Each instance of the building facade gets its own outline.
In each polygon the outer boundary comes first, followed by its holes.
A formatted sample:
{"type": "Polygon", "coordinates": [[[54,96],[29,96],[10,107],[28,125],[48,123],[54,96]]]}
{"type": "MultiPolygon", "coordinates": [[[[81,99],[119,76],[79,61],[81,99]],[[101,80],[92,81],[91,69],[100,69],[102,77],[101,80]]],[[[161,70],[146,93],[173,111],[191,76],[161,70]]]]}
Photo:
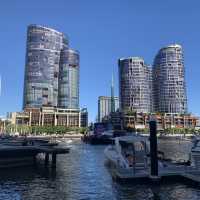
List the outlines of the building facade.
{"type": "Polygon", "coordinates": [[[59,69],[60,53],[61,49],[68,47],[68,42],[65,36],[61,33],[53,29],[37,25],[30,25],[28,28],[27,35],[26,58],[25,72],[24,85],[24,98],[23,107],[40,107],[44,105],[49,106],[57,106],[58,86],[58,77],[59,69]]]}
{"type": "Polygon", "coordinates": [[[39,126],[57,126],[78,127],[87,127],[88,114],[85,110],[75,109],[67,109],[51,107],[42,107],[40,108],[27,108],[22,112],[14,112],[10,114],[10,118],[9,119],[11,123],[11,124],[16,125],[39,126]]]}
{"type": "Polygon", "coordinates": [[[4,134],[6,131],[6,127],[10,122],[5,118],[1,118],[0,116],[0,134],[4,134]]]}
{"type": "Polygon", "coordinates": [[[173,44],[175,45],[170,45],[159,50],[159,51],[154,60],[153,69],[153,90],[154,112],[173,113],[183,113],[181,114],[187,113],[187,99],[186,92],[185,73],[184,66],[183,51],[181,45],[173,44]]]}
{"type": "Polygon", "coordinates": [[[142,58],[136,57],[132,57],[128,58],[125,58],[119,59],[119,87],[120,107],[120,111],[124,112],[129,111],[142,112],[146,113],[151,112],[151,82],[152,84],[151,68],[145,64],[144,60],[142,58]]]}
{"type": "Polygon", "coordinates": [[[58,99],[58,107],[63,108],[71,108],[75,109],[79,108],[79,54],[77,51],[70,49],[66,49],[61,51],[60,62],[59,82],[58,99]]]}
{"type": "Polygon", "coordinates": [[[117,97],[101,96],[98,98],[98,121],[101,122],[102,122],[103,118],[109,116],[110,112],[111,114],[112,108],[112,104],[113,102],[111,101],[114,101],[114,106],[113,106],[116,112],[119,108],[119,98],[117,97]]]}
{"type": "MultiPolygon", "coordinates": [[[[198,125],[199,119],[198,117],[189,114],[181,115],[183,114],[178,114],[167,113],[163,114],[154,114],[154,118],[156,119],[157,123],[157,128],[158,130],[162,130],[174,128],[181,128],[179,129],[188,128],[194,128],[198,125]]],[[[126,128],[143,129],[149,129],[149,122],[150,118],[152,115],[151,114],[143,113],[136,113],[132,115],[126,114],[123,113],[122,119],[123,123],[123,126],[126,130],[126,128]]]]}
{"type": "Polygon", "coordinates": [[[25,73],[24,84],[24,89],[23,108],[40,108],[43,106],[55,107],[59,107],[69,109],[79,109],[79,52],[69,49],[68,41],[66,36],[62,33],[50,28],[45,27],[38,25],[31,25],[28,27],[27,36],[26,59],[25,73]]]}

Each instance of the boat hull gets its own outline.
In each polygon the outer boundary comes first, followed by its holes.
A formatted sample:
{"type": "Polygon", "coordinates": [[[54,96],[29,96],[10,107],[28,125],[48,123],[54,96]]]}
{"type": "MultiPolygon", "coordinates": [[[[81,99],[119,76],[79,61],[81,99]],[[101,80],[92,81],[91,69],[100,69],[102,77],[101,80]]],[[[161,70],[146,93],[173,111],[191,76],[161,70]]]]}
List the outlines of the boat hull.
{"type": "Polygon", "coordinates": [[[93,136],[84,136],[82,139],[82,141],[93,145],[106,145],[111,144],[113,143],[113,139],[109,137],[99,136],[101,137],[93,136]]]}

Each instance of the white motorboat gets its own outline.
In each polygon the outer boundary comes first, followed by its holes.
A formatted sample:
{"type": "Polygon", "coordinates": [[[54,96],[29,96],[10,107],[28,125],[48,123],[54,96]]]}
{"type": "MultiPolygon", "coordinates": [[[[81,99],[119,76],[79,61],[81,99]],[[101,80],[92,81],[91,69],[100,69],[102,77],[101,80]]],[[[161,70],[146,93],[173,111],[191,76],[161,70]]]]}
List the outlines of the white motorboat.
{"type": "Polygon", "coordinates": [[[200,138],[196,137],[194,139],[193,137],[192,144],[193,142],[192,146],[190,156],[191,165],[196,167],[196,168],[200,169],[200,138]]]}
{"type": "MultiPolygon", "coordinates": [[[[149,177],[151,169],[150,147],[150,143],[148,138],[140,136],[124,136],[122,137],[116,137],[113,145],[108,145],[104,151],[111,174],[114,177],[126,178],[149,177]]],[[[158,165],[159,175],[168,174],[184,173],[187,170],[200,170],[200,142],[199,145],[192,149],[191,154],[193,159],[192,163],[194,164],[192,166],[186,162],[182,163],[178,162],[174,162],[171,160],[163,158],[158,158],[158,165]]]]}
{"type": "Polygon", "coordinates": [[[112,130],[107,130],[103,132],[102,131],[101,136],[106,136],[112,138],[114,133],[114,131],[112,130]]]}
{"type": "Polygon", "coordinates": [[[111,169],[114,169],[115,172],[123,173],[123,172],[127,173],[131,172],[136,172],[138,173],[147,171],[149,159],[148,160],[148,155],[149,151],[148,142],[147,138],[139,136],[122,136],[124,137],[119,137],[115,138],[115,142],[114,145],[110,145],[106,148],[104,152],[108,162],[109,166],[111,166],[111,169]]]}

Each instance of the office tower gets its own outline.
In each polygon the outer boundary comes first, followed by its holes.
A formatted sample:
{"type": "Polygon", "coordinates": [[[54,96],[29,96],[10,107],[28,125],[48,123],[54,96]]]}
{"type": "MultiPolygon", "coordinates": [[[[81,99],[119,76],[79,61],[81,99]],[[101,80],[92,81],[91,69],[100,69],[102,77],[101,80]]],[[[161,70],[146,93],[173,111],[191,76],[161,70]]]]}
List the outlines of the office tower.
{"type": "Polygon", "coordinates": [[[138,57],[132,57],[128,58],[125,58],[119,59],[119,88],[120,106],[120,110],[123,112],[133,111],[146,113],[151,112],[151,68],[147,66],[142,58],[138,57]]]}
{"type": "Polygon", "coordinates": [[[114,78],[112,74],[112,78],[111,91],[111,112],[115,112],[115,104],[114,91],[114,78]]]}
{"type": "Polygon", "coordinates": [[[59,77],[59,82],[58,107],[65,108],[78,109],[79,107],[79,54],[77,51],[70,49],[66,49],[61,51],[59,77]]]}
{"type": "Polygon", "coordinates": [[[150,105],[149,111],[151,114],[154,110],[153,94],[153,84],[152,71],[152,67],[150,66],[148,66],[146,72],[147,77],[147,81],[149,85],[149,91],[150,105]]]}
{"type": "MultiPolygon", "coordinates": [[[[113,109],[111,105],[112,105],[111,101],[112,103],[112,97],[106,96],[100,96],[98,99],[98,121],[101,122],[103,118],[109,116],[110,112],[111,114],[112,109],[113,109]]],[[[114,97],[113,100],[114,98],[114,103],[115,105],[114,104],[115,111],[117,111],[119,107],[119,99],[118,97],[114,97]]]]}
{"type": "Polygon", "coordinates": [[[25,74],[24,85],[24,98],[23,107],[40,107],[44,105],[47,106],[57,106],[58,86],[58,77],[59,69],[60,53],[61,49],[68,48],[68,42],[64,34],[57,31],[56,30],[38,25],[29,25],[28,28],[27,35],[26,58],[25,74]]]}
{"type": "Polygon", "coordinates": [[[154,111],[158,112],[175,113],[187,113],[187,104],[186,89],[185,80],[184,63],[182,47],[180,45],[174,44],[175,45],[170,45],[160,49],[154,60],[153,69],[153,87],[154,93],[153,91],[154,101],[154,111]]]}
{"type": "Polygon", "coordinates": [[[69,109],[79,109],[79,54],[77,51],[70,49],[68,45],[68,41],[65,35],[53,29],[45,27],[38,25],[29,25],[27,33],[26,63],[25,69],[24,90],[24,97],[23,108],[40,108],[43,106],[48,106],[59,107],[69,109]]]}

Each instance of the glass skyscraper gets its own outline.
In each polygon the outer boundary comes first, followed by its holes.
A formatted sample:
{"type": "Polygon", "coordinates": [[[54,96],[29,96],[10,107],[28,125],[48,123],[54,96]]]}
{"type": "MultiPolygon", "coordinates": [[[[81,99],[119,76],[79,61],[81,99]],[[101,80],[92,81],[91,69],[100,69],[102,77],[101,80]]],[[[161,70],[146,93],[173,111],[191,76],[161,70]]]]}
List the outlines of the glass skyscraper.
{"type": "Polygon", "coordinates": [[[78,108],[79,106],[79,54],[77,51],[70,49],[66,49],[61,51],[60,64],[59,83],[59,88],[58,103],[58,107],[65,108],[78,108]]]}
{"type": "Polygon", "coordinates": [[[170,45],[159,50],[159,51],[154,60],[153,69],[153,86],[154,90],[153,94],[154,98],[154,111],[158,112],[175,113],[187,113],[187,104],[186,89],[185,78],[184,63],[182,47],[180,45],[174,44],[175,45],[170,45]]]}
{"type": "Polygon", "coordinates": [[[129,58],[125,58],[119,59],[119,88],[120,106],[120,110],[123,111],[133,111],[146,113],[151,112],[151,93],[152,85],[151,87],[152,82],[151,69],[150,67],[146,65],[143,59],[139,57],[131,57],[129,58]]]}
{"type": "MultiPolygon", "coordinates": [[[[25,71],[24,86],[24,91],[23,108],[39,108],[43,106],[52,106],[57,107],[60,101],[58,96],[63,96],[58,94],[59,89],[59,85],[63,85],[63,83],[59,84],[59,77],[63,76],[59,73],[65,73],[61,70],[63,69],[63,64],[71,59],[63,55],[66,53],[64,52],[70,51],[68,45],[68,40],[64,34],[53,29],[45,27],[38,25],[29,25],[27,33],[26,61],[25,71]]],[[[79,76],[78,71],[74,76],[78,76],[75,78],[73,78],[73,81],[68,81],[65,86],[66,90],[74,91],[74,88],[79,86],[78,82],[79,80],[79,76]]],[[[70,96],[69,102],[62,107],[67,108],[71,106],[74,108],[78,108],[78,102],[75,107],[74,102],[70,102],[75,100],[70,96]]],[[[76,92],[76,98],[79,99],[78,92],[76,92]]],[[[70,93],[72,92],[66,91],[64,93],[70,93]]],[[[70,65],[68,70],[69,72],[71,68],[70,65]]],[[[75,90],[78,91],[77,87],[75,90]]],[[[77,66],[77,71],[79,69],[77,66]]],[[[77,65],[77,63],[73,64],[77,65]]]]}

